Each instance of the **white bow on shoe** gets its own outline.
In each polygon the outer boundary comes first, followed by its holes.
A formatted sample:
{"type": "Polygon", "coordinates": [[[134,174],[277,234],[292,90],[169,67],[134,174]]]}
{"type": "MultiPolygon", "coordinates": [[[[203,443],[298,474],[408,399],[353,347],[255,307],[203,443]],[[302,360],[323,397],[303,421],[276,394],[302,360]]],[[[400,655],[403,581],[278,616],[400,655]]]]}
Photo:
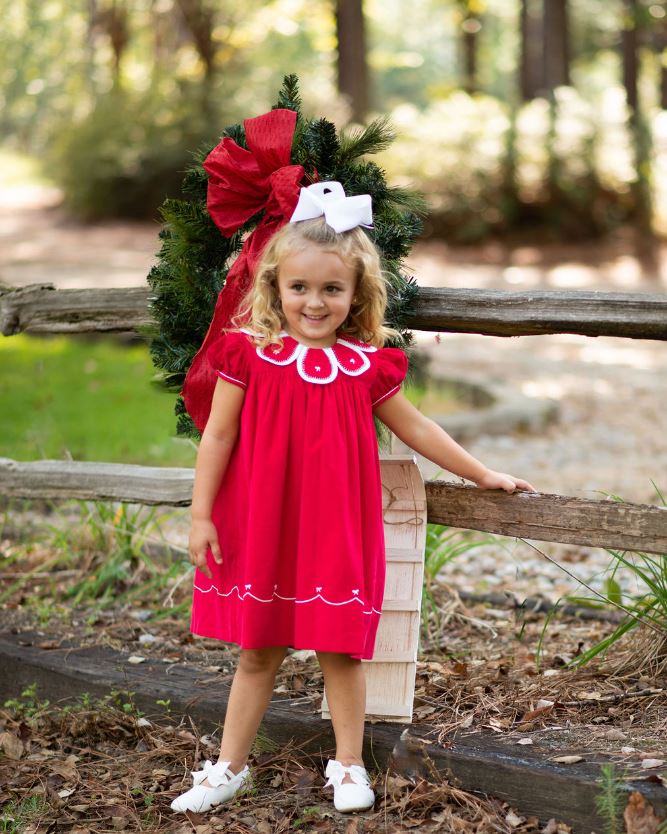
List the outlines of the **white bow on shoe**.
{"type": "Polygon", "coordinates": [[[328,780],[324,787],[334,786],[334,806],[338,811],[345,812],[367,810],[373,806],[375,799],[375,795],[370,785],[367,772],[364,767],[357,765],[346,766],[336,760],[329,760],[325,772],[328,780]],[[342,783],[346,775],[350,777],[353,783],[342,783]]]}
{"type": "Polygon", "coordinates": [[[211,761],[207,760],[201,771],[192,771],[193,787],[173,800],[171,807],[173,811],[202,813],[208,811],[213,807],[229,800],[242,788],[247,789],[250,785],[250,771],[247,764],[239,774],[234,774],[229,768],[230,762],[219,762],[214,765],[211,761]],[[206,780],[210,782],[208,786],[200,784],[206,780]]]}

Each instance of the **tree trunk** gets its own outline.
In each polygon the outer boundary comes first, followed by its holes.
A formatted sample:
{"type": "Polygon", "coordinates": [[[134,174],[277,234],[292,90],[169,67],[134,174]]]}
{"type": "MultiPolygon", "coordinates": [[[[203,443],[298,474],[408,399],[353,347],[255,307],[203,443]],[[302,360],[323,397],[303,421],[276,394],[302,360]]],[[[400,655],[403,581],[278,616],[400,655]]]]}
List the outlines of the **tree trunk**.
{"type": "Polygon", "coordinates": [[[662,110],[667,110],[667,18],[663,18],[655,22],[653,32],[652,45],[658,60],[658,65],[660,69],[659,94],[660,106],[662,110]]]}
{"type": "MultiPolygon", "coordinates": [[[[623,73],[623,80],[629,112],[629,127],[634,147],[636,177],[632,188],[635,204],[637,231],[643,236],[650,236],[652,232],[653,205],[652,194],[651,144],[652,140],[649,126],[643,115],[638,92],[641,9],[637,0],[625,0],[625,20],[621,35],[621,42],[623,73]]],[[[640,245],[644,248],[645,242],[641,241],[640,245]]]]}
{"type": "Polygon", "coordinates": [[[209,4],[204,0],[177,0],[178,7],[189,31],[194,45],[204,66],[204,77],[200,90],[201,97],[200,101],[202,114],[208,115],[211,111],[211,102],[212,88],[216,67],[216,45],[213,36],[216,19],[215,6],[209,4]]]}
{"type": "Polygon", "coordinates": [[[627,104],[631,111],[631,118],[635,118],[638,108],[638,34],[637,19],[638,13],[637,0],[625,0],[625,22],[622,29],[621,36],[623,75],[623,83],[625,88],[627,104]]]}
{"type": "Polygon", "coordinates": [[[481,28],[481,24],[476,14],[469,14],[462,22],[462,43],[464,78],[464,89],[469,93],[474,93],[477,89],[477,48],[478,34],[481,28]]]}
{"type": "Polygon", "coordinates": [[[540,61],[539,43],[540,29],[540,22],[534,11],[534,3],[529,0],[521,0],[519,24],[520,28],[520,55],[519,78],[520,96],[522,101],[528,101],[534,99],[538,94],[540,86],[540,73],[538,69],[540,61]]]}
{"type": "Polygon", "coordinates": [[[103,16],[104,24],[111,43],[113,55],[113,66],[114,86],[119,87],[121,80],[120,70],[122,58],[130,40],[129,19],[129,11],[125,0],[113,0],[103,16]]]}
{"type": "Polygon", "coordinates": [[[550,91],[558,86],[570,84],[570,75],[569,66],[570,62],[567,0],[544,0],[543,7],[543,83],[545,90],[550,91]]]}
{"type": "Polygon", "coordinates": [[[369,79],[364,15],[363,10],[363,0],[336,0],[336,31],[338,47],[337,75],[339,92],[348,99],[351,106],[351,120],[357,122],[365,121],[369,108],[369,79]]]}

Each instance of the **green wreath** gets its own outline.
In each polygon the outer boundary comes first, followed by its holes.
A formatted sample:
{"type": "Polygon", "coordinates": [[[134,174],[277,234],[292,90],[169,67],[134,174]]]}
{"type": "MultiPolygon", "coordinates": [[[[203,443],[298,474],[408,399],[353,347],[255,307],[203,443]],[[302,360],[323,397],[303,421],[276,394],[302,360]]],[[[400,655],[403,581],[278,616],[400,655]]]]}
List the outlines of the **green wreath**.
{"type": "MultiPolygon", "coordinates": [[[[146,277],[152,291],[149,300],[153,323],[143,330],[149,339],[152,360],[158,372],[153,381],[163,390],[180,393],[187,372],[206,335],[221,290],[232,262],[240,250],[245,235],[256,227],[262,215],[258,213],[229,238],[224,238],[207,212],[208,176],[202,165],[213,147],[207,146],[195,151],[193,164],[187,169],[182,188],[185,199],[166,199],[160,210],[164,225],[159,235],[162,242],[157,262],[146,277]]],[[[373,202],[373,228],[367,231],[380,252],[388,283],[387,324],[399,331],[401,337],[390,346],[406,348],[413,343],[412,334],[402,326],[417,293],[416,280],[405,274],[402,262],[422,228],[421,218],[425,212],[425,203],[419,195],[406,189],[388,186],[382,169],[376,164],[359,158],[383,150],[395,139],[394,134],[385,117],[375,120],[365,128],[337,134],[335,125],[323,118],[309,119],[302,115],[297,75],[287,75],[284,79],[275,108],[293,109],[297,114],[290,163],[302,165],[307,173],[322,179],[340,181],[348,195],[370,194],[373,202]]],[[[175,407],[178,435],[197,438],[199,434],[179,395],[175,407]]],[[[246,148],[243,125],[235,124],[225,129],[222,136],[231,138],[241,147],[246,148]]]]}

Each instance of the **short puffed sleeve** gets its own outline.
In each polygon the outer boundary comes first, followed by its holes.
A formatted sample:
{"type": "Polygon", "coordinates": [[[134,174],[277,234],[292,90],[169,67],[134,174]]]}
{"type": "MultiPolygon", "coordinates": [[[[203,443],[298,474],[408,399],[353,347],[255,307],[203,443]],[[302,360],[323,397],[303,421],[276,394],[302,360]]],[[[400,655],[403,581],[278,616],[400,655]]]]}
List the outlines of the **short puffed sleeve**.
{"type": "Polygon", "coordinates": [[[248,383],[248,350],[249,346],[247,337],[243,333],[235,332],[229,332],[218,337],[209,347],[206,352],[206,358],[217,375],[227,381],[245,389],[248,383]]]}
{"type": "Polygon", "coordinates": [[[407,372],[408,362],[404,352],[395,348],[381,348],[377,352],[374,364],[376,372],[370,388],[372,407],[377,406],[398,392],[407,372]]]}

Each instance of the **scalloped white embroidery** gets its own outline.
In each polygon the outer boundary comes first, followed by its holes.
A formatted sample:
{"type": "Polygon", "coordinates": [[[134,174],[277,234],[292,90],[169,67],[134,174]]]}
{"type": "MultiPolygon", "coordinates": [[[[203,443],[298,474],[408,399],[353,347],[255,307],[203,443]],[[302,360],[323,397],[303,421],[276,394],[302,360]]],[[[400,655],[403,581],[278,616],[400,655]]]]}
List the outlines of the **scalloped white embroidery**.
{"type": "MultiPolygon", "coordinates": [[[[356,344],[343,338],[338,337],[334,346],[326,348],[314,348],[300,343],[289,335],[285,330],[278,334],[282,337],[289,337],[294,343],[292,351],[286,358],[278,359],[271,355],[284,352],[272,347],[256,347],[256,354],[269,363],[281,366],[285,366],[296,361],[297,371],[305,381],[317,384],[327,384],[336,379],[339,369],[349,376],[357,376],[370,369],[370,362],[365,353],[377,352],[377,347],[363,343],[356,344]],[[330,371],[325,377],[314,377],[306,371],[306,356],[311,351],[323,351],[329,361],[330,371]],[[355,353],[357,357],[339,358],[334,349],[336,345],[342,345],[355,353]],[[346,362],[355,366],[348,368],[346,362]]],[[[322,364],[314,366],[316,371],[321,370],[322,364]]],[[[250,330],[242,329],[248,335],[254,335],[250,330]]]]}
{"type": "MultiPolygon", "coordinates": [[[[221,592],[213,583],[208,589],[204,589],[195,584],[193,587],[204,595],[214,590],[219,597],[228,597],[235,592],[240,601],[244,601],[247,596],[258,602],[267,603],[273,602],[276,597],[285,601],[291,601],[297,604],[309,603],[318,600],[333,606],[340,606],[352,603],[358,603],[364,606],[365,604],[356,594],[360,593],[356,588],[353,592],[354,596],[350,599],[339,602],[332,602],[323,597],[319,592],[320,588],[315,588],[318,592],[312,597],[305,599],[297,599],[294,597],[286,597],[277,593],[276,586],[274,586],[274,591],[271,597],[267,599],[258,597],[248,591],[242,594],[236,584],[226,593],[221,592]]],[[[371,606],[370,610],[365,610],[360,613],[369,614],[373,613],[380,614],[382,612],[371,606]]],[[[246,588],[251,587],[246,585],[246,588]]]]}

